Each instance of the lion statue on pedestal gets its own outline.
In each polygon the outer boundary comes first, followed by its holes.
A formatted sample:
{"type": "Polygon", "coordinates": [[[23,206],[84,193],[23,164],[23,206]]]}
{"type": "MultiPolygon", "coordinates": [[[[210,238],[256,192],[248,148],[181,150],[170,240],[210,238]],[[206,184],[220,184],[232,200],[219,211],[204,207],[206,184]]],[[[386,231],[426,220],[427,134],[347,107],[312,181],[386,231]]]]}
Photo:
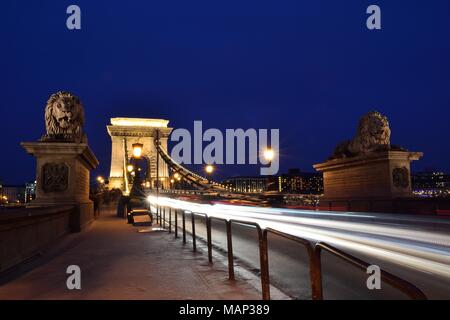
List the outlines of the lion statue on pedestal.
{"type": "Polygon", "coordinates": [[[402,150],[402,148],[394,146],[391,146],[390,140],[391,136],[391,131],[387,117],[376,111],[372,111],[363,116],[360,120],[356,135],[352,140],[348,140],[341,143],[336,147],[333,154],[330,159],[344,158],[367,154],[371,152],[389,150],[402,150]]]}
{"type": "Polygon", "coordinates": [[[66,142],[81,143],[87,143],[87,138],[83,131],[84,121],[84,112],[83,107],[79,98],[68,92],[64,91],[60,91],[50,96],[45,109],[46,134],[41,139],[41,141],[66,142]]]}

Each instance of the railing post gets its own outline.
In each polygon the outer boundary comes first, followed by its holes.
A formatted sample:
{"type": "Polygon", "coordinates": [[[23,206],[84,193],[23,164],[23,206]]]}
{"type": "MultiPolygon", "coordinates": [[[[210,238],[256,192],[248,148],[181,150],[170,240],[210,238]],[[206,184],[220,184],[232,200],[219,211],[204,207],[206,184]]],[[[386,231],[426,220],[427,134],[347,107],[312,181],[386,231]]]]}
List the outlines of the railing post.
{"type": "Polygon", "coordinates": [[[211,218],[205,215],[206,228],[207,232],[207,239],[208,253],[208,257],[209,263],[212,263],[212,246],[211,227],[211,218]]]}
{"type": "Polygon", "coordinates": [[[175,238],[178,238],[178,209],[175,209],[175,238]]]}
{"type": "Polygon", "coordinates": [[[231,221],[226,221],[227,241],[228,264],[229,276],[229,280],[235,280],[234,271],[234,264],[233,253],[232,242],[232,238],[231,221]]]}
{"type": "Polygon", "coordinates": [[[161,213],[160,209],[161,209],[159,205],[157,205],[157,214],[158,222],[161,226],[161,213]]]}
{"type": "Polygon", "coordinates": [[[169,232],[170,234],[172,230],[171,226],[172,228],[172,220],[171,222],[172,212],[171,207],[169,207],[169,232]]]}
{"type": "Polygon", "coordinates": [[[195,215],[192,211],[191,214],[192,230],[193,249],[193,251],[196,252],[196,241],[195,224],[195,215]]]}
{"type": "Polygon", "coordinates": [[[182,219],[183,235],[183,244],[186,244],[186,226],[185,219],[186,221],[185,216],[185,212],[183,209],[182,214],[182,219]]]}
{"type": "Polygon", "coordinates": [[[262,300],[270,300],[270,282],[269,269],[268,254],[267,231],[262,229],[258,226],[257,227],[258,236],[259,242],[260,264],[261,279],[262,291],[262,300]]]}
{"type": "Polygon", "coordinates": [[[322,274],[321,265],[321,251],[320,247],[310,245],[307,249],[310,259],[310,276],[312,296],[312,300],[323,300],[322,274]]]}
{"type": "Polygon", "coordinates": [[[162,225],[163,229],[165,229],[166,221],[166,207],[163,207],[163,216],[162,225]]]}

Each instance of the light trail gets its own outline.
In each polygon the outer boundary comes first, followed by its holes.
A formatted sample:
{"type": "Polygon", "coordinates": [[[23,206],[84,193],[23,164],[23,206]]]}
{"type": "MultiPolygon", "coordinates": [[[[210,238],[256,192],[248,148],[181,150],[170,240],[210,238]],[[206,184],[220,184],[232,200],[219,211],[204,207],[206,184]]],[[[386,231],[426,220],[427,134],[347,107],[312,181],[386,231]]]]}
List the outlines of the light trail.
{"type": "MultiPolygon", "coordinates": [[[[271,228],[282,232],[313,241],[322,241],[339,248],[369,256],[429,274],[438,275],[450,279],[450,235],[442,232],[422,230],[418,230],[419,226],[399,225],[392,216],[393,224],[377,223],[377,216],[368,214],[333,213],[325,212],[307,212],[307,218],[302,210],[251,207],[217,204],[203,204],[163,197],[149,196],[150,204],[156,204],[182,210],[206,214],[210,216],[228,220],[232,219],[258,223],[261,228],[271,228]],[[343,221],[331,219],[348,219],[343,221]]],[[[401,221],[408,221],[403,217],[401,221]]]]}

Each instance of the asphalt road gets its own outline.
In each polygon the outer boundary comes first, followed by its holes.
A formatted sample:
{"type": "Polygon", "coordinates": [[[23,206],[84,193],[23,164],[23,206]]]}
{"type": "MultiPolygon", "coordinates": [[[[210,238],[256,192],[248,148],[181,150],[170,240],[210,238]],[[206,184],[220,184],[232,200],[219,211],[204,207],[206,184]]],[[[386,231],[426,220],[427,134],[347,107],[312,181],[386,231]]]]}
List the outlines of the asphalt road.
{"type": "MultiPolygon", "coordinates": [[[[309,228],[318,234],[318,239],[314,239],[315,233],[307,237],[314,241],[320,240],[321,233],[334,236],[328,238],[327,242],[363,260],[410,282],[422,290],[429,299],[450,299],[450,230],[448,222],[442,223],[428,219],[422,220],[415,217],[393,217],[388,215],[347,217],[342,215],[336,216],[314,216],[309,213],[305,215],[289,210],[276,217],[278,222],[284,217],[295,217],[295,221],[285,222],[307,232],[309,228]],[[350,247],[345,247],[344,240],[350,243],[350,247]],[[353,242],[358,244],[353,250],[351,246],[353,242]]],[[[306,251],[302,245],[275,235],[269,235],[269,265],[271,284],[290,296],[299,299],[311,299],[309,275],[309,268],[306,251]]],[[[323,253],[322,260],[324,299],[408,299],[404,294],[384,282],[379,290],[368,290],[366,282],[369,275],[327,253],[323,253]]],[[[237,262],[255,270],[259,270],[259,256],[256,230],[250,227],[233,224],[233,249],[237,262]]],[[[213,221],[212,226],[213,246],[227,250],[225,222],[213,221]]],[[[206,229],[202,217],[196,217],[196,232],[198,237],[206,238],[206,229]]],[[[263,221],[269,221],[274,218],[262,213],[257,217],[263,221]]],[[[191,231],[190,215],[186,214],[186,230],[191,231]]],[[[181,215],[179,215],[179,226],[181,226],[181,215]]]]}

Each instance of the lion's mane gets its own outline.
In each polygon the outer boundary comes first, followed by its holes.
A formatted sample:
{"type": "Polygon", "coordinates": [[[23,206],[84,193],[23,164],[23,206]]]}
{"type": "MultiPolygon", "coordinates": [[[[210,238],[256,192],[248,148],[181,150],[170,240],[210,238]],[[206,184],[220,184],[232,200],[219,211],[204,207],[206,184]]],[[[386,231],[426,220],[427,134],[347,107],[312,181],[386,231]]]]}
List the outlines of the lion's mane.
{"type": "Polygon", "coordinates": [[[51,95],[46,104],[45,113],[46,134],[42,137],[41,141],[57,141],[83,143],[88,142],[83,131],[84,121],[84,110],[79,98],[68,92],[64,91],[61,91],[51,95]]]}
{"type": "Polygon", "coordinates": [[[380,113],[375,111],[372,111],[363,116],[360,120],[355,137],[351,140],[340,143],[335,149],[331,158],[339,158],[350,157],[364,154],[375,151],[384,150],[389,150],[391,146],[390,140],[391,132],[388,119],[380,113]]]}

